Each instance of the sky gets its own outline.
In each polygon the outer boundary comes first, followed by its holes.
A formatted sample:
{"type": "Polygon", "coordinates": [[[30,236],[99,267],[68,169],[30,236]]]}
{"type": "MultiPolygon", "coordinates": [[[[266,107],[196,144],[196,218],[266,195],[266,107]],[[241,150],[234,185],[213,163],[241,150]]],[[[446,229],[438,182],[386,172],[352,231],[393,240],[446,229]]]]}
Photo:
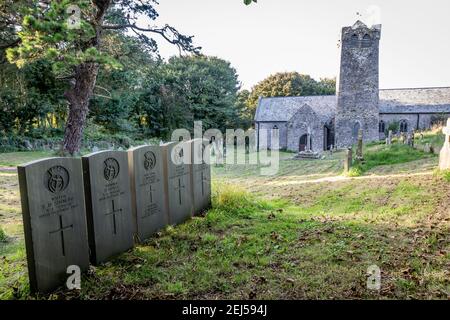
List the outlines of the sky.
{"type": "MultiPolygon", "coordinates": [[[[216,56],[231,62],[232,66],[237,70],[243,88],[248,89],[271,74],[278,72],[293,71],[310,75],[315,79],[338,76],[340,52],[338,46],[342,27],[351,25],[359,19],[369,24],[382,24],[382,32],[380,45],[380,88],[398,88],[450,86],[450,0],[444,0],[286,0],[258,0],[257,4],[245,6],[242,0],[161,0],[157,7],[160,16],[153,24],[163,25],[167,23],[175,27],[184,34],[194,35],[195,45],[201,46],[203,54],[216,56]]],[[[159,41],[161,55],[165,58],[178,54],[178,50],[163,41],[159,41]]]]}

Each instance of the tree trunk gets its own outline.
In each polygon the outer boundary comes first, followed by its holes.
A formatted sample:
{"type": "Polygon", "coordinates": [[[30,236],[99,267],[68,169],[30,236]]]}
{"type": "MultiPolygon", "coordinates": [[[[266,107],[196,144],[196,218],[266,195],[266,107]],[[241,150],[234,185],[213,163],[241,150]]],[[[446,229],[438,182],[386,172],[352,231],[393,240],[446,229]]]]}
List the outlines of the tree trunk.
{"type": "Polygon", "coordinates": [[[99,65],[96,63],[85,63],[78,66],[75,71],[75,82],[72,88],[65,93],[66,98],[69,103],[69,112],[65,130],[65,134],[62,149],[63,153],[67,153],[73,155],[79,152],[81,147],[83,132],[86,120],[89,110],[89,102],[94,90],[99,69],[99,65]]]}

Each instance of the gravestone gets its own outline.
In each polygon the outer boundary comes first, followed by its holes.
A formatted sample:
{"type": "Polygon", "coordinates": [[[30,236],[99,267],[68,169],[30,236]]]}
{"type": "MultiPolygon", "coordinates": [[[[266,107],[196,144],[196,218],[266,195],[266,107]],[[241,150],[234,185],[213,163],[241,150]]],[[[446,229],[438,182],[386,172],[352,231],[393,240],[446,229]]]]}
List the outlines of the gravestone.
{"type": "Polygon", "coordinates": [[[360,161],[364,160],[363,159],[363,132],[361,128],[358,132],[358,142],[357,146],[356,159],[360,161]]]}
{"type": "Polygon", "coordinates": [[[211,182],[210,149],[208,141],[200,139],[190,140],[192,165],[191,172],[192,193],[193,215],[199,215],[211,207],[211,182]]]}
{"type": "Polygon", "coordinates": [[[94,264],[99,264],[118,254],[124,252],[133,247],[133,235],[134,227],[132,215],[131,198],[130,180],[128,168],[128,159],[127,152],[117,151],[104,151],[88,155],[82,158],[85,190],[89,243],[91,252],[91,262],[94,264]]]}
{"type": "Polygon", "coordinates": [[[424,150],[422,150],[426,153],[431,153],[431,148],[429,143],[426,143],[424,147],[424,150]]]}
{"type": "Polygon", "coordinates": [[[31,292],[48,292],[65,283],[68,277],[67,266],[76,265],[83,271],[89,267],[89,252],[85,211],[85,201],[83,191],[83,180],[81,160],[72,158],[53,158],[33,162],[18,167],[19,180],[24,228],[30,286],[31,292]]]}
{"type": "Polygon", "coordinates": [[[352,165],[352,148],[348,148],[346,151],[346,156],[344,160],[344,172],[347,173],[348,173],[352,165]]]}
{"type": "Polygon", "coordinates": [[[192,207],[191,184],[191,163],[190,147],[188,143],[171,142],[163,145],[162,147],[165,181],[165,194],[167,195],[166,202],[169,215],[169,222],[173,225],[181,223],[191,217],[193,209],[192,207]]]}
{"type": "Polygon", "coordinates": [[[445,136],[445,142],[440,152],[440,156],[439,163],[440,170],[449,170],[450,168],[450,117],[447,122],[447,126],[443,128],[443,132],[445,136]]]}
{"type": "Polygon", "coordinates": [[[157,146],[143,146],[129,150],[128,152],[130,171],[133,215],[136,227],[136,232],[138,237],[141,241],[146,239],[169,224],[164,188],[165,183],[164,178],[164,168],[162,158],[161,147],[157,146]]]}
{"type": "Polygon", "coordinates": [[[387,145],[391,145],[392,143],[392,137],[393,133],[392,130],[389,130],[388,135],[386,142],[387,145]]]}

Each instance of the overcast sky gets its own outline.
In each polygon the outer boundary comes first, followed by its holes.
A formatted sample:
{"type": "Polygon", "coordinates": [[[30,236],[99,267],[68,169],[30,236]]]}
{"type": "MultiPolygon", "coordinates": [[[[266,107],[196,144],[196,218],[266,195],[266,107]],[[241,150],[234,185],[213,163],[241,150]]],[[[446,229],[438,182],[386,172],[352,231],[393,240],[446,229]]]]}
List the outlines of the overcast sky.
{"type": "MultiPolygon", "coordinates": [[[[353,24],[358,18],[357,13],[361,13],[363,22],[382,24],[382,32],[380,54],[380,88],[388,88],[450,86],[450,0],[444,0],[258,0],[258,3],[247,7],[243,4],[243,0],[160,0],[158,25],[168,23],[176,27],[185,34],[195,35],[195,44],[203,47],[203,54],[214,55],[229,61],[236,68],[244,88],[248,89],[272,73],[287,71],[296,71],[317,78],[338,76],[339,50],[337,46],[342,26],[353,24]]],[[[176,49],[160,41],[160,53],[166,58],[177,53],[176,49]]]]}

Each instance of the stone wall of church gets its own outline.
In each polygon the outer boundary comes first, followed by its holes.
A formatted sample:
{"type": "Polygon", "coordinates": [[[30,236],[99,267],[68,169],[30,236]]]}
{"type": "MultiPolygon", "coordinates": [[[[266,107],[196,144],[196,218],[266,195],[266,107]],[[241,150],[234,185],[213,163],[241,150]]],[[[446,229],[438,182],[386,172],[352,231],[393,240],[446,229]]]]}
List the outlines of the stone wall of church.
{"type": "Polygon", "coordinates": [[[278,128],[279,132],[279,149],[287,149],[287,126],[286,122],[258,122],[256,125],[256,129],[258,130],[259,140],[259,149],[272,149],[272,143],[271,130],[278,128]],[[267,134],[266,135],[266,139],[263,138],[262,130],[266,130],[267,134]]]}
{"type": "Polygon", "coordinates": [[[287,125],[287,148],[289,151],[298,152],[300,139],[304,135],[310,133],[311,135],[311,147],[312,151],[317,152],[323,152],[324,148],[324,126],[322,122],[318,119],[316,115],[312,110],[304,109],[303,108],[302,112],[295,115],[291,121],[287,125]]]}
{"type": "Polygon", "coordinates": [[[408,132],[411,132],[413,130],[426,130],[431,128],[433,120],[439,119],[440,118],[444,119],[450,117],[450,113],[445,115],[441,114],[380,114],[380,121],[384,121],[386,130],[388,130],[389,124],[396,122],[401,123],[402,121],[407,123],[408,132]]]}

